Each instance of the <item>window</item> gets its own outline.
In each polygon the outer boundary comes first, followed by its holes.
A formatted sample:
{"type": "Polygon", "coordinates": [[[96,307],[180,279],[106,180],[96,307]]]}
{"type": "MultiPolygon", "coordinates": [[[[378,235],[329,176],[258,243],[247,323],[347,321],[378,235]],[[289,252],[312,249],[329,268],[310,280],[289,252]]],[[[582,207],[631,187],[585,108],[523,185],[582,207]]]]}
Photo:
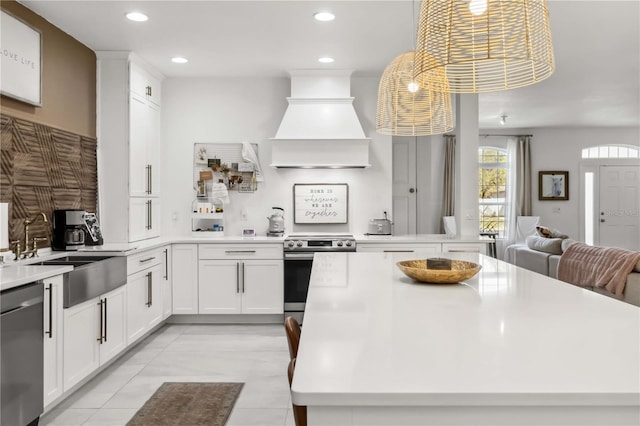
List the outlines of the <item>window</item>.
{"type": "Polygon", "coordinates": [[[479,213],[480,233],[493,232],[497,233],[497,237],[503,237],[505,230],[505,222],[507,191],[508,173],[508,167],[507,154],[506,150],[492,147],[480,147],[479,152],[479,213]]]}
{"type": "Polygon", "coordinates": [[[602,145],[600,146],[590,147],[582,150],[582,159],[607,158],[640,158],[640,148],[630,145],[602,145]]]}

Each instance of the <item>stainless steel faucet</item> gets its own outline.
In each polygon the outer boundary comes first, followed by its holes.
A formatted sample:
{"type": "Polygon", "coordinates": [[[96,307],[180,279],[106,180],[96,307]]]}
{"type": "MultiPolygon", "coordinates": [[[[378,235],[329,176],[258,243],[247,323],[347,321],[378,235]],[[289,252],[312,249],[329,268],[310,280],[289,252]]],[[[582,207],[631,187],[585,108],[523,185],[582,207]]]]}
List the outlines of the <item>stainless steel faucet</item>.
{"type": "Polygon", "coordinates": [[[33,218],[25,218],[23,224],[24,222],[24,232],[25,236],[24,245],[24,249],[22,252],[20,242],[20,240],[14,241],[11,244],[15,245],[16,248],[14,252],[15,254],[15,260],[19,260],[20,258],[35,257],[37,256],[37,245],[38,241],[45,241],[48,239],[45,237],[33,237],[31,244],[31,249],[29,246],[29,226],[34,223],[42,217],[43,223],[49,223],[48,218],[44,212],[40,212],[33,218]]]}

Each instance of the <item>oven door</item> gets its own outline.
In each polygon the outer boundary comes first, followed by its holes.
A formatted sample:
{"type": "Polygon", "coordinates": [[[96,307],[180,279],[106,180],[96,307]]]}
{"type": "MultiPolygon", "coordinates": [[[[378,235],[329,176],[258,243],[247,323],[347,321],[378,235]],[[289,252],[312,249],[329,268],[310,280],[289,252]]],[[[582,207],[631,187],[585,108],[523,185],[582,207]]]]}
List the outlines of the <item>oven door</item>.
{"type": "Polygon", "coordinates": [[[292,315],[300,321],[300,315],[295,315],[295,313],[303,313],[308,290],[313,260],[313,252],[305,253],[284,253],[284,307],[285,315],[292,315]]]}

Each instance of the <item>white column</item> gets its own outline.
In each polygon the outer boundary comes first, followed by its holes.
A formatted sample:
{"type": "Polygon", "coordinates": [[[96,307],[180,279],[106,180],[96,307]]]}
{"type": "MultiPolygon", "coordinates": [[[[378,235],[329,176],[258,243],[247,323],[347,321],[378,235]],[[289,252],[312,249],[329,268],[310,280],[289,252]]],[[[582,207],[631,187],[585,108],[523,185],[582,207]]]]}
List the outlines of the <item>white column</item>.
{"type": "Polygon", "coordinates": [[[457,94],[456,99],[456,133],[457,137],[456,148],[456,182],[455,215],[458,235],[467,236],[475,236],[479,234],[478,200],[478,177],[479,117],[478,94],[457,94]]]}

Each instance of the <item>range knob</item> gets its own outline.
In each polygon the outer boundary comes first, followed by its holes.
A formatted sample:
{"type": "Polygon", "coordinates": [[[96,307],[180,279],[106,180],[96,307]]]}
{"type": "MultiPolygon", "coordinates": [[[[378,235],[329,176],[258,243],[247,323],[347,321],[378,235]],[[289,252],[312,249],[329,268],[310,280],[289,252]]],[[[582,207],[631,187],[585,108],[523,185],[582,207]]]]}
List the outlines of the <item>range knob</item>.
{"type": "Polygon", "coordinates": [[[343,246],[343,242],[342,241],[338,241],[337,245],[338,247],[342,247],[343,246]]]}
{"type": "Polygon", "coordinates": [[[288,247],[292,247],[294,246],[294,242],[293,241],[289,241],[288,243],[288,247]]]}
{"type": "Polygon", "coordinates": [[[302,241],[297,241],[297,247],[302,247],[303,244],[302,241]]]}
{"type": "Polygon", "coordinates": [[[351,241],[347,241],[346,244],[347,247],[351,247],[352,246],[352,242],[351,241]]]}

